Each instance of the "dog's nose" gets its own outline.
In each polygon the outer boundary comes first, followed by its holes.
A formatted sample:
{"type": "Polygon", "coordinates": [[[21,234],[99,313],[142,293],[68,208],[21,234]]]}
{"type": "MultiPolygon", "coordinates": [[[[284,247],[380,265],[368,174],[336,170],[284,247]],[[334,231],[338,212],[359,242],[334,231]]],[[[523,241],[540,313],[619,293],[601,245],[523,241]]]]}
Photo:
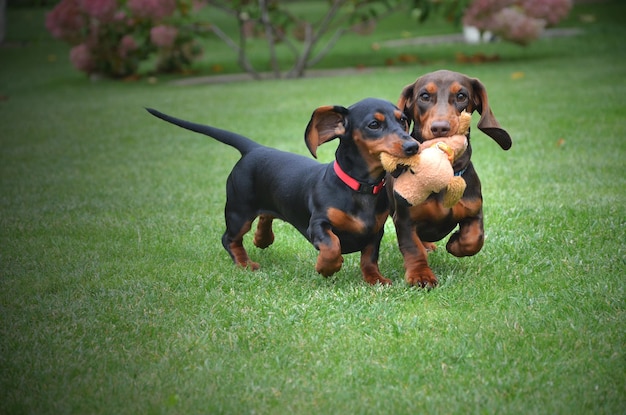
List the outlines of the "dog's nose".
{"type": "Polygon", "coordinates": [[[431,131],[434,137],[444,137],[448,135],[451,129],[450,124],[448,121],[434,121],[431,125],[431,131]]]}
{"type": "Polygon", "coordinates": [[[416,141],[411,139],[411,140],[406,141],[403,145],[403,150],[406,155],[409,156],[416,154],[419,152],[419,143],[416,141]]]}

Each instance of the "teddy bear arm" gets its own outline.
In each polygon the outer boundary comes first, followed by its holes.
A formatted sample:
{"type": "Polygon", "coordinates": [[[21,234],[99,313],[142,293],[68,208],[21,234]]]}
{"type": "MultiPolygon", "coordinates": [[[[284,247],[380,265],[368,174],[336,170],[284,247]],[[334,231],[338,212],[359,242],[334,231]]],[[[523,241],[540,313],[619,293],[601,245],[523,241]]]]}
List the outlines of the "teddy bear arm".
{"type": "Polygon", "coordinates": [[[443,200],[443,205],[447,208],[451,208],[461,199],[466,188],[466,183],[464,179],[459,176],[454,176],[450,181],[447,186],[446,193],[443,200]]]}

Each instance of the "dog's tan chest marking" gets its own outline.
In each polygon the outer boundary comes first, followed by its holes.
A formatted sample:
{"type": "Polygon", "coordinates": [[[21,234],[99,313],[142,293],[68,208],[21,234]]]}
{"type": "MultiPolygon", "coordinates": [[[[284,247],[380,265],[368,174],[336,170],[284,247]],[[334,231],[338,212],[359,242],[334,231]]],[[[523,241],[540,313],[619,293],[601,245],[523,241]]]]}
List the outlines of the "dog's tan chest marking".
{"type": "Polygon", "coordinates": [[[356,233],[363,234],[366,230],[366,226],[364,222],[359,218],[342,211],[336,208],[330,207],[327,211],[327,215],[330,222],[333,227],[342,231],[346,231],[352,233],[356,233]]]}

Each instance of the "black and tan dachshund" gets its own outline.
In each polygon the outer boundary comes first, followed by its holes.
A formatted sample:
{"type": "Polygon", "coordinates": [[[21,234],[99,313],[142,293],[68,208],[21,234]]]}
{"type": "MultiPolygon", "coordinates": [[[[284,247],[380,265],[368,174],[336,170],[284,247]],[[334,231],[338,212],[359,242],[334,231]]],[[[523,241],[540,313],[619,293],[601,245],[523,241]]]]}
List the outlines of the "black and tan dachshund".
{"type": "Polygon", "coordinates": [[[319,252],[315,269],[324,276],[329,276],[340,270],[343,262],[342,254],[361,251],[360,266],[364,280],[371,284],[390,284],[390,280],[381,275],[378,265],[380,243],[383,235],[383,226],[389,214],[389,201],[387,193],[383,189],[385,174],[380,161],[380,153],[385,152],[400,157],[416,154],[419,150],[419,143],[408,134],[408,119],[393,103],[369,97],[347,108],[340,106],[323,106],[314,111],[305,133],[305,143],[315,158],[318,146],[335,138],[340,139],[334,162],[325,165],[306,157],[263,146],[243,136],[227,131],[174,118],[152,109],[147,110],[157,117],[186,129],[210,136],[239,150],[242,157],[235,165],[227,180],[225,215],[226,229],[221,243],[237,265],[255,270],[260,266],[250,259],[243,245],[243,237],[250,230],[254,219],[259,218],[253,242],[258,248],[265,248],[274,242],[272,222],[275,218],[287,221],[312,243],[319,252]]]}
{"type": "MultiPolygon", "coordinates": [[[[460,201],[450,209],[442,204],[445,191],[432,195],[424,202],[416,206],[408,206],[400,200],[395,200],[392,204],[393,217],[400,250],[404,258],[405,278],[409,284],[432,288],[439,282],[427,263],[427,250],[435,249],[433,242],[441,240],[458,227],[460,228],[449,238],[446,247],[448,252],[458,257],[474,255],[481,250],[484,242],[484,233],[481,184],[471,160],[472,150],[468,134],[468,146],[466,152],[453,165],[454,173],[465,180],[467,187],[460,201]]],[[[403,89],[397,105],[413,123],[412,136],[422,143],[426,141],[449,136],[458,129],[459,114],[464,110],[471,112],[477,111],[481,115],[477,127],[499,144],[503,150],[508,150],[512,144],[509,134],[501,128],[489,105],[486,89],[479,80],[456,72],[441,70],[424,75],[403,89]]]]}

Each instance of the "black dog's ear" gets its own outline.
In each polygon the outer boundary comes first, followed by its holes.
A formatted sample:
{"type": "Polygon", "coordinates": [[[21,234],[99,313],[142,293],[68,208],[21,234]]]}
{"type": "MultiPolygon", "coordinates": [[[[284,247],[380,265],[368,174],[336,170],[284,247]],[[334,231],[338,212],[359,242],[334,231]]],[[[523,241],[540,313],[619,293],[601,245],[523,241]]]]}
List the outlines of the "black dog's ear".
{"type": "Polygon", "coordinates": [[[472,108],[478,111],[481,117],[477,125],[478,128],[498,143],[503,150],[507,150],[511,148],[512,144],[511,138],[507,131],[501,127],[489,106],[487,94],[485,87],[478,79],[472,79],[471,81],[474,92],[472,95],[474,99],[472,103],[472,108]]]}
{"type": "Polygon", "coordinates": [[[346,130],[345,123],[346,117],[349,112],[347,108],[340,106],[323,106],[314,111],[308,124],[305,133],[305,142],[312,155],[317,158],[316,152],[319,145],[338,137],[344,134],[346,130]]]}

